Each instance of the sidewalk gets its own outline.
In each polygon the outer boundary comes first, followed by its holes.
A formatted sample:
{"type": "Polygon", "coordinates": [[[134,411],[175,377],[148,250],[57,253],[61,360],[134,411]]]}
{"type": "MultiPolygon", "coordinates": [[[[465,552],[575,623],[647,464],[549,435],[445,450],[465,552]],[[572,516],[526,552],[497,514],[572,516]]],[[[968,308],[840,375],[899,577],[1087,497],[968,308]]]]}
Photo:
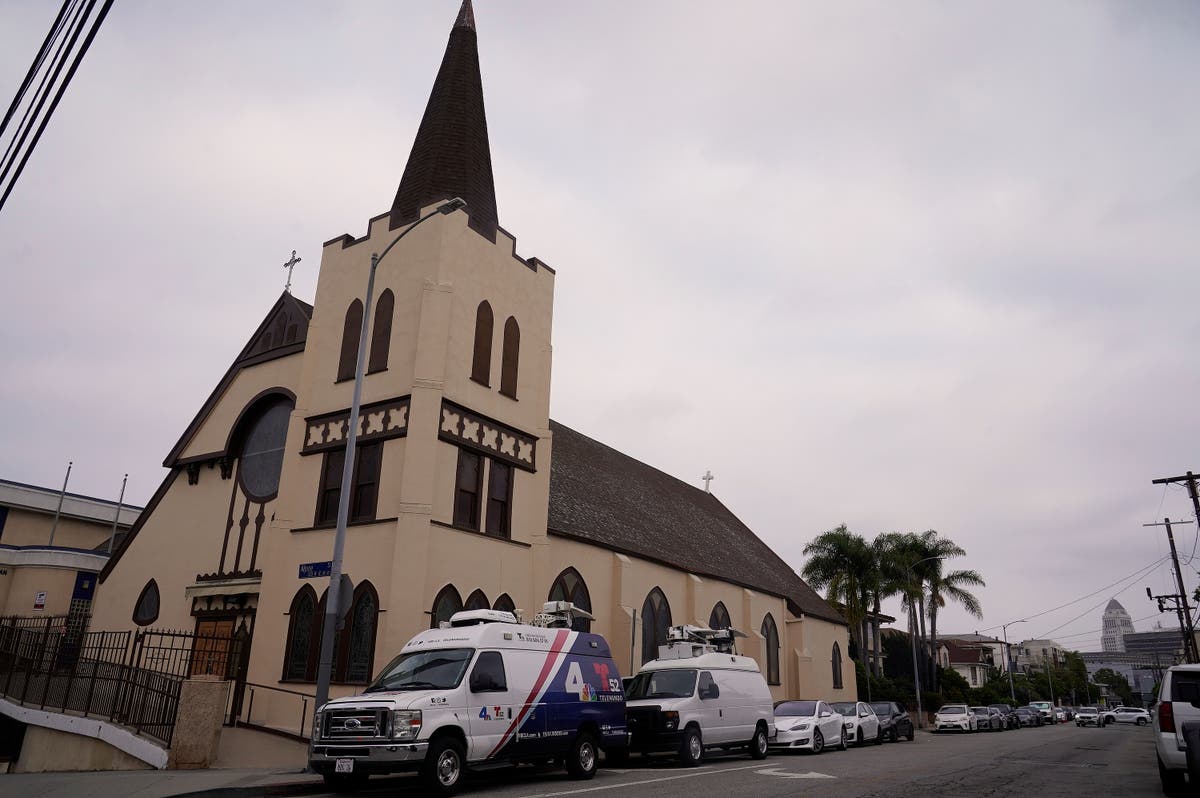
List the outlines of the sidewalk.
{"type": "Polygon", "coordinates": [[[207,796],[300,795],[324,790],[321,778],[305,773],[307,746],[303,743],[274,735],[242,728],[223,728],[216,766],[205,770],[157,770],[14,774],[0,774],[0,794],[25,798],[165,798],[203,791],[207,796]]]}
{"type": "Polygon", "coordinates": [[[266,768],[254,769],[227,769],[62,773],[16,774],[0,774],[0,793],[23,798],[164,798],[198,792],[213,796],[296,795],[324,791],[321,778],[295,770],[282,771],[266,768]]]}

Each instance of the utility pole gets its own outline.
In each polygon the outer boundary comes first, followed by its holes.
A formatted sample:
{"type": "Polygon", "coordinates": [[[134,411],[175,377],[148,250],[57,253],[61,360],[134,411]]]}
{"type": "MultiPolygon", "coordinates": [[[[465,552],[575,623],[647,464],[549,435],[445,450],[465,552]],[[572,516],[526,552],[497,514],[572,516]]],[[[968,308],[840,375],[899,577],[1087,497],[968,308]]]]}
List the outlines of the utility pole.
{"type": "MultiPolygon", "coordinates": [[[[1175,573],[1178,592],[1178,604],[1181,615],[1181,630],[1184,637],[1184,650],[1186,663],[1195,663],[1200,659],[1197,655],[1194,629],[1181,570],[1179,565],[1172,527],[1172,523],[1169,518],[1164,518],[1162,523],[1143,524],[1144,527],[1155,526],[1165,526],[1175,573]]],[[[1191,523],[1191,521],[1178,521],[1175,523],[1191,523]]]]}
{"type": "MultiPolygon", "coordinates": [[[[1148,598],[1157,602],[1159,612],[1165,612],[1168,608],[1173,609],[1176,613],[1182,640],[1185,659],[1189,657],[1187,625],[1185,621],[1183,608],[1178,594],[1154,595],[1148,586],[1146,590],[1148,598]]],[[[1155,656],[1157,661],[1158,655],[1156,651],[1155,656]]]]}
{"type": "MultiPolygon", "coordinates": [[[[1185,483],[1193,505],[1194,517],[1198,524],[1198,530],[1200,530],[1200,492],[1197,485],[1197,476],[1190,470],[1183,475],[1152,480],[1152,484],[1166,484],[1185,483]]],[[[1200,662],[1200,654],[1194,636],[1194,627],[1192,629],[1192,634],[1189,638],[1189,646],[1184,650],[1190,650],[1196,656],[1191,662],[1200,662]]],[[[1192,622],[1189,608],[1188,615],[1188,626],[1192,627],[1192,622]]],[[[1176,574],[1180,574],[1176,563],[1176,574]]],[[[1184,593],[1182,587],[1180,592],[1184,593]]]]}
{"type": "Polygon", "coordinates": [[[1016,702],[1015,691],[1012,669],[1013,669],[1013,662],[1007,637],[1007,626],[1027,622],[1023,619],[1014,621],[1002,625],[1002,631],[1004,639],[1006,664],[1005,669],[1007,673],[1010,686],[1010,695],[1015,705],[1016,702]]]}

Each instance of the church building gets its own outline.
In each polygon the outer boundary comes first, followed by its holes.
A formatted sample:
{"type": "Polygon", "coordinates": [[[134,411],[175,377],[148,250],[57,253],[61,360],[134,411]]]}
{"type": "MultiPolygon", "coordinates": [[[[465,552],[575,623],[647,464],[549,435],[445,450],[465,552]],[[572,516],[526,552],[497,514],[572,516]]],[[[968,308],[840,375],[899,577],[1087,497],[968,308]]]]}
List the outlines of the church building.
{"type": "Polygon", "coordinates": [[[472,6],[465,0],[455,22],[392,207],[368,222],[365,234],[337,236],[325,243],[312,305],[284,291],[166,457],[167,476],[101,574],[92,629],[163,628],[237,635],[244,660],[229,663],[228,674],[254,687],[254,703],[232,708],[245,721],[286,731],[300,731],[302,700],[311,705],[349,424],[358,430],[343,567],[355,586],[335,646],[333,696],[359,692],[411,636],[464,608],[522,609],[529,617],[547,600],[564,599],[590,610],[626,676],[654,657],[670,625],[688,623],[741,629],[740,651],[758,660],[776,698],[854,699],[857,694],[845,620],[716,497],[549,419],[554,269],[535,257],[518,256],[515,237],[499,225],[472,6]],[[431,217],[387,253],[378,266],[370,320],[361,413],[349,418],[370,260],[420,218],[456,196],[467,208],[431,217]]]}

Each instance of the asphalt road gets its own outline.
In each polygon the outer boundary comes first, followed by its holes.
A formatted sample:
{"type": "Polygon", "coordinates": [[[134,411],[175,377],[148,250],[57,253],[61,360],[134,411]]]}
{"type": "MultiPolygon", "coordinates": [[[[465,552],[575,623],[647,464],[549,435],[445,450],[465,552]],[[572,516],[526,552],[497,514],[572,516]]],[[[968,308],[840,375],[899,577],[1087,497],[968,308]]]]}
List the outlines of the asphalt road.
{"type": "MultiPolygon", "coordinates": [[[[637,796],[659,798],[694,798],[698,795],[751,796],[755,798],[799,795],[848,797],[951,796],[955,798],[993,796],[1120,796],[1127,798],[1161,795],[1155,760],[1153,734],[1150,727],[1117,726],[1081,728],[1070,724],[999,732],[951,735],[919,732],[915,740],[813,755],[800,753],[774,753],[759,763],[742,754],[713,755],[699,768],[686,769],[667,759],[639,760],[622,769],[602,768],[592,781],[574,781],[562,771],[536,771],[529,767],[474,775],[464,785],[463,794],[491,798],[541,798],[637,796]]],[[[413,775],[371,780],[363,795],[423,796],[424,792],[413,775]]]]}

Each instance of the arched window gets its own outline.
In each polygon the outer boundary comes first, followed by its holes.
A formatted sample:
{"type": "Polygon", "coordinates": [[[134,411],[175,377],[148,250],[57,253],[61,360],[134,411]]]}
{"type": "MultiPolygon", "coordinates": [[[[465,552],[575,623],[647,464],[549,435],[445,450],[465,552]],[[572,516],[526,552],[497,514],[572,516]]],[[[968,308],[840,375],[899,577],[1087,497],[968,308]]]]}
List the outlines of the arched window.
{"type": "Polygon", "coordinates": [[[317,600],[316,593],[310,585],[303,585],[294,597],[289,610],[289,621],[283,677],[284,680],[310,680],[314,678],[318,653],[320,628],[316,614],[317,600]]]}
{"type": "Polygon", "coordinates": [[[642,660],[643,664],[657,657],[659,646],[667,643],[667,632],[671,625],[671,611],[666,598],[660,588],[655,587],[647,596],[642,606],[642,660]]]}
{"type": "Polygon", "coordinates": [[[764,618],[759,632],[763,638],[766,649],[766,676],[768,684],[775,685],[781,684],[780,673],[780,647],[778,631],[772,615],[768,613],[764,618]]]}
{"type": "Polygon", "coordinates": [[[154,579],[150,579],[144,587],[135,603],[132,619],[138,626],[146,626],[156,621],[158,617],[160,608],[160,596],[158,587],[154,579]]]}
{"type": "Polygon", "coordinates": [[[842,658],[839,644],[836,641],[833,646],[831,661],[832,667],[833,685],[834,689],[843,689],[842,664],[842,658]]]}
{"type": "Polygon", "coordinates": [[[481,589],[475,589],[468,597],[464,605],[464,610],[474,610],[489,609],[490,604],[486,596],[481,589]]]}
{"type": "Polygon", "coordinates": [[[363,318],[363,306],[361,300],[355,299],[350,305],[346,312],[336,381],[354,380],[357,362],[357,354],[363,318]]]}
{"type": "Polygon", "coordinates": [[[449,620],[451,616],[464,608],[459,592],[451,585],[446,585],[436,596],[433,603],[431,615],[431,629],[439,628],[441,622],[449,620]]]}
{"type": "Polygon", "coordinates": [[[510,596],[506,593],[500,595],[495,601],[492,607],[493,610],[514,613],[516,609],[515,604],[510,596]]]}
{"type": "Polygon", "coordinates": [[[714,629],[727,629],[732,627],[731,619],[727,609],[723,603],[719,601],[713,608],[710,614],[709,623],[709,628],[714,629]]]}
{"type": "Polygon", "coordinates": [[[479,304],[477,311],[471,379],[486,386],[490,386],[490,372],[494,319],[490,304],[485,300],[479,304]]]}
{"type": "Polygon", "coordinates": [[[387,369],[394,307],[394,293],[388,289],[383,291],[379,298],[375,311],[371,335],[371,341],[367,373],[382,371],[387,369]]]}
{"type": "Polygon", "coordinates": [[[517,398],[517,383],[520,341],[520,330],[515,318],[510,316],[505,323],[502,350],[501,384],[500,393],[515,399],[517,398]]]}
{"type": "Polygon", "coordinates": [[[239,434],[242,439],[239,456],[238,477],[247,496],[253,500],[261,502],[269,501],[277,495],[285,448],[288,424],[295,402],[290,398],[275,394],[261,403],[239,434]]]}
{"type": "Polygon", "coordinates": [[[377,593],[369,581],[364,581],[355,588],[354,595],[346,620],[345,630],[341,636],[346,648],[338,652],[337,662],[340,666],[335,681],[351,683],[365,683],[371,680],[379,604],[377,593]]]}
{"type": "MultiPolygon", "coordinates": [[[[592,609],[589,592],[583,579],[575,568],[569,567],[558,575],[552,584],[548,596],[548,601],[567,601],[590,613],[592,609]]],[[[573,630],[585,632],[590,631],[590,621],[583,618],[574,618],[572,625],[573,630]]]]}

